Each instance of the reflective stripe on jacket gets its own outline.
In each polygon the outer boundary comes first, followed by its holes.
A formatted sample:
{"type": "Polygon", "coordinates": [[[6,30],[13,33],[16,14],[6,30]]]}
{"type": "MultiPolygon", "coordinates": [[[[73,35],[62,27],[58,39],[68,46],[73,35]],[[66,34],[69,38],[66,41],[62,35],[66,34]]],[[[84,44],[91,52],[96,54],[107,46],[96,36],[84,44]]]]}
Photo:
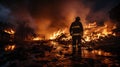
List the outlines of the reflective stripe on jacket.
{"type": "Polygon", "coordinates": [[[70,27],[70,32],[71,36],[82,36],[83,34],[83,27],[81,23],[82,22],[73,22],[70,27]]]}

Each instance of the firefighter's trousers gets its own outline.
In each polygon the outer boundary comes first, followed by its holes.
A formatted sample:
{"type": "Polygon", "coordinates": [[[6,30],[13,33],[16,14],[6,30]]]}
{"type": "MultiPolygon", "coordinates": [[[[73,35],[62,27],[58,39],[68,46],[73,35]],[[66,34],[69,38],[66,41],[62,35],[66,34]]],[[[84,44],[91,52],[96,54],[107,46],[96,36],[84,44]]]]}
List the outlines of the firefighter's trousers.
{"type": "Polygon", "coordinates": [[[72,54],[73,56],[77,54],[80,55],[81,58],[81,36],[73,36],[72,39],[72,54]]]}

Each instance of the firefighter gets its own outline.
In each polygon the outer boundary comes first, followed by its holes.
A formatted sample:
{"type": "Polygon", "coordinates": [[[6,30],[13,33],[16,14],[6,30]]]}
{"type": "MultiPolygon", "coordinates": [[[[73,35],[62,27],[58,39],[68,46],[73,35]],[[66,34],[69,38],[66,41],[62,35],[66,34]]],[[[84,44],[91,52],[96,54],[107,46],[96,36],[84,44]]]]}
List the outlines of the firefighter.
{"type": "Polygon", "coordinates": [[[77,47],[78,49],[78,53],[80,56],[81,58],[81,41],[83,34],[83,27],[81,22],[80,21],[80,17],[76,17],[74,23],[73,21],[70,27],[70,31],[69,29],[70,33],[71,37],[72,35],[72,56],[75,56],[77,51],[77,47]]]}

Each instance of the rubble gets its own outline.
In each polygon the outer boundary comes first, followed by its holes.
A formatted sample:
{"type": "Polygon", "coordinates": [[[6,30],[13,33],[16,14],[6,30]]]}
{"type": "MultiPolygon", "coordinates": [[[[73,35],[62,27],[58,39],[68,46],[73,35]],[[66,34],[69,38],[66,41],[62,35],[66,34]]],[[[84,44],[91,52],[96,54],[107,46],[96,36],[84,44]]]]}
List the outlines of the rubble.
{"type": "MultiPolygon", "coordinates": [[[[71,49],[70,50],[71,46],[69,44],[65,45],[66,44],[58,44],[60,43],[56,41],[52,41],[48,40],[46,41],[33,42],[29,43],[25,42],[24,43],[16,44],[16,46],[17,46],[15,50],[11,51],[12,52],[2,53],[4,54],[0,56],[1,61],[0,62],[1,62],[1,66],[7,66],[5,67],[12,66],[23,67],[38,66],[36,67],[43,66],[52,66],[50,67],[59,66],[64,66],[68,67],[77,66],[75,65],[80,66],[87,66],[85,67],[93,66],[91,67],[96,66],[100,66],[105,65],[105,66],[109,64],[105,64],[100,61],[104,61],[102,59],[82,58],[82,60],[79,59],[79,55],[78,58],[76,55],[76,59],[70,59],[71,49]],[[98,59],[101,63],[97,63],[98,59]]],[[[101,42],[105,42],[103,37],[103,40],[99,42],[100,41],[93,42],[95,46],[101,42]]],[[[100,49],[105,50],[101,48],[102,46],[102,45],[98,47],[96,47],[96,49],[100,49]]],[[[109,38],[108,38],[105,38],[106,42],[108,39],[109,42],[109,38]]],[[[91,42],[87,42],[87,45],[88,44],[92,43],[91,42]]],[[[86,43],[82,43],[85,44],[86,44],[86,43]]],[[[119,62],[114,62],[117,63],[119,62]]],[[[92,52],[91,50],[90,52],[92,52]]],[[[107,42],[106,43],[107,45],[107,42]]],[[[106,48],[107,50],[107,47],[106,48]]]]}

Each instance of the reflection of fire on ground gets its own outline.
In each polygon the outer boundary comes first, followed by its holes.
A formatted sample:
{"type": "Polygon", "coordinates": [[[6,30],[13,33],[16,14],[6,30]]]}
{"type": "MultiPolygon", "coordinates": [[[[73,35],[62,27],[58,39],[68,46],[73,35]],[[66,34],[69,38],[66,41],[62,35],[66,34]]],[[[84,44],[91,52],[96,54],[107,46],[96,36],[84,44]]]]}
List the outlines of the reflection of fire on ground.
{"type": "MultiPolygon", "coordinates": [[[[84,36],[83,37],[86,42],[92,41],[93,40],[94,41],[102,37],[105,37],[111,35],[116,35],[114,34],[113,33],[112,31],[115,27],[115,25],[112,25],[110,28],[109,24],[111,23],[108,22],[103,25],[105,26],[97,26],[96,22],[92,23],[89,23],[83,26],[84,28],[84,36]]],[[[58,39],[59,40],[66,41],[71,40],[71,36],[66,32],[67,28],[63,29],[61,29],[57,31],[56,31],[52,34],[49,36],[49,40],[53,40],[58,39]]],[[[32,40],[34,41],[45,40],[45,36],[36,36],[38,37],[34,37],[32,40]]],[[[14,34],[15,32],[15,31],[11,29],[6,29],[8,30],[3,30],[6,32],[10,34],[14,34]]],[[[58,50],[61,49],[60,47],[56,46],[53,47],[57,47],[58,50]]]]}
{"type": "MultiPolygon", "coordinates": [[[[115,29],[115,25],[109,26],[111,23],[107,22],[102,26],[97,26],[96,22],[92,23],[90,23],[84,26],[84,36],[83,37],[86,42],[95,41],[101,38],[105,38],[106,36],[109,37],[109,35],[115,36],[115,34],[113,34],[112,30],[115,29]]],[[[87,50],[83,49],[82,53],[82,57],[89,57],[87,58],[91,57],[95,57],[95,55],[106,56],[111,56],[111,54],[107,52],[105,52],[101,50],[93,50],[90,52],[87,50]]],[[[64,34],[68,37],[64,37],[60,39],[66,41],[67,41],[71,39],[71,37],[68,33],[67,35],[65,30],[67,29],[62,29],[64,30],[59,30],[55,32],[52,34],[51,35],[49,38],[53,40],[56,39],[61,38],[59,37],[64,34]]],[[[57,53],[62,52],[63,54],[68,53],[70,54],[72,49],[72,46],[71,45],[67,45],[68,49],[66,51],[64,47],[67,47],[64,45],[57,44],[54,42],[52,42],[53,46],[53,48],[57,48],[56,49],[55,51],[59,52],[57,53]]]]}
{"type": "Polygon", "coordinates": [[[16,46],[14,45],[8,45],[5,47],[5,51],[10,51],[14,50],[16,46]]]}
{"type": "MultiPolygon", "coordinates": [[[[57,42],[53,42],[52,40],[51,44],[53,45],[53,49],[56,49],[52,51],[55,52],[56,56],[63,57],[67,54],[70,55],[72,52],[72,45],[66,45],[58,44],[57,42]]],[[[90,51],[86,49],[88,48],[84,47],[82,47],[82,58],[91,58],[96,59],[98,55],[99,56],[111,56],[113,55],[109,52],[106,52],[102,50],[94,50],[90,51]]]]}
{"type": "Polygon", "coordinates": [[[95,50],[89,51],[85,49],[84,48],[86,47],[82,47],[82,57],[85,58],[91,58],[96,59],[98,55],[99,56],[111,56],[113,55],[109,52],[105,52],[102,50],[95,50]]]}

